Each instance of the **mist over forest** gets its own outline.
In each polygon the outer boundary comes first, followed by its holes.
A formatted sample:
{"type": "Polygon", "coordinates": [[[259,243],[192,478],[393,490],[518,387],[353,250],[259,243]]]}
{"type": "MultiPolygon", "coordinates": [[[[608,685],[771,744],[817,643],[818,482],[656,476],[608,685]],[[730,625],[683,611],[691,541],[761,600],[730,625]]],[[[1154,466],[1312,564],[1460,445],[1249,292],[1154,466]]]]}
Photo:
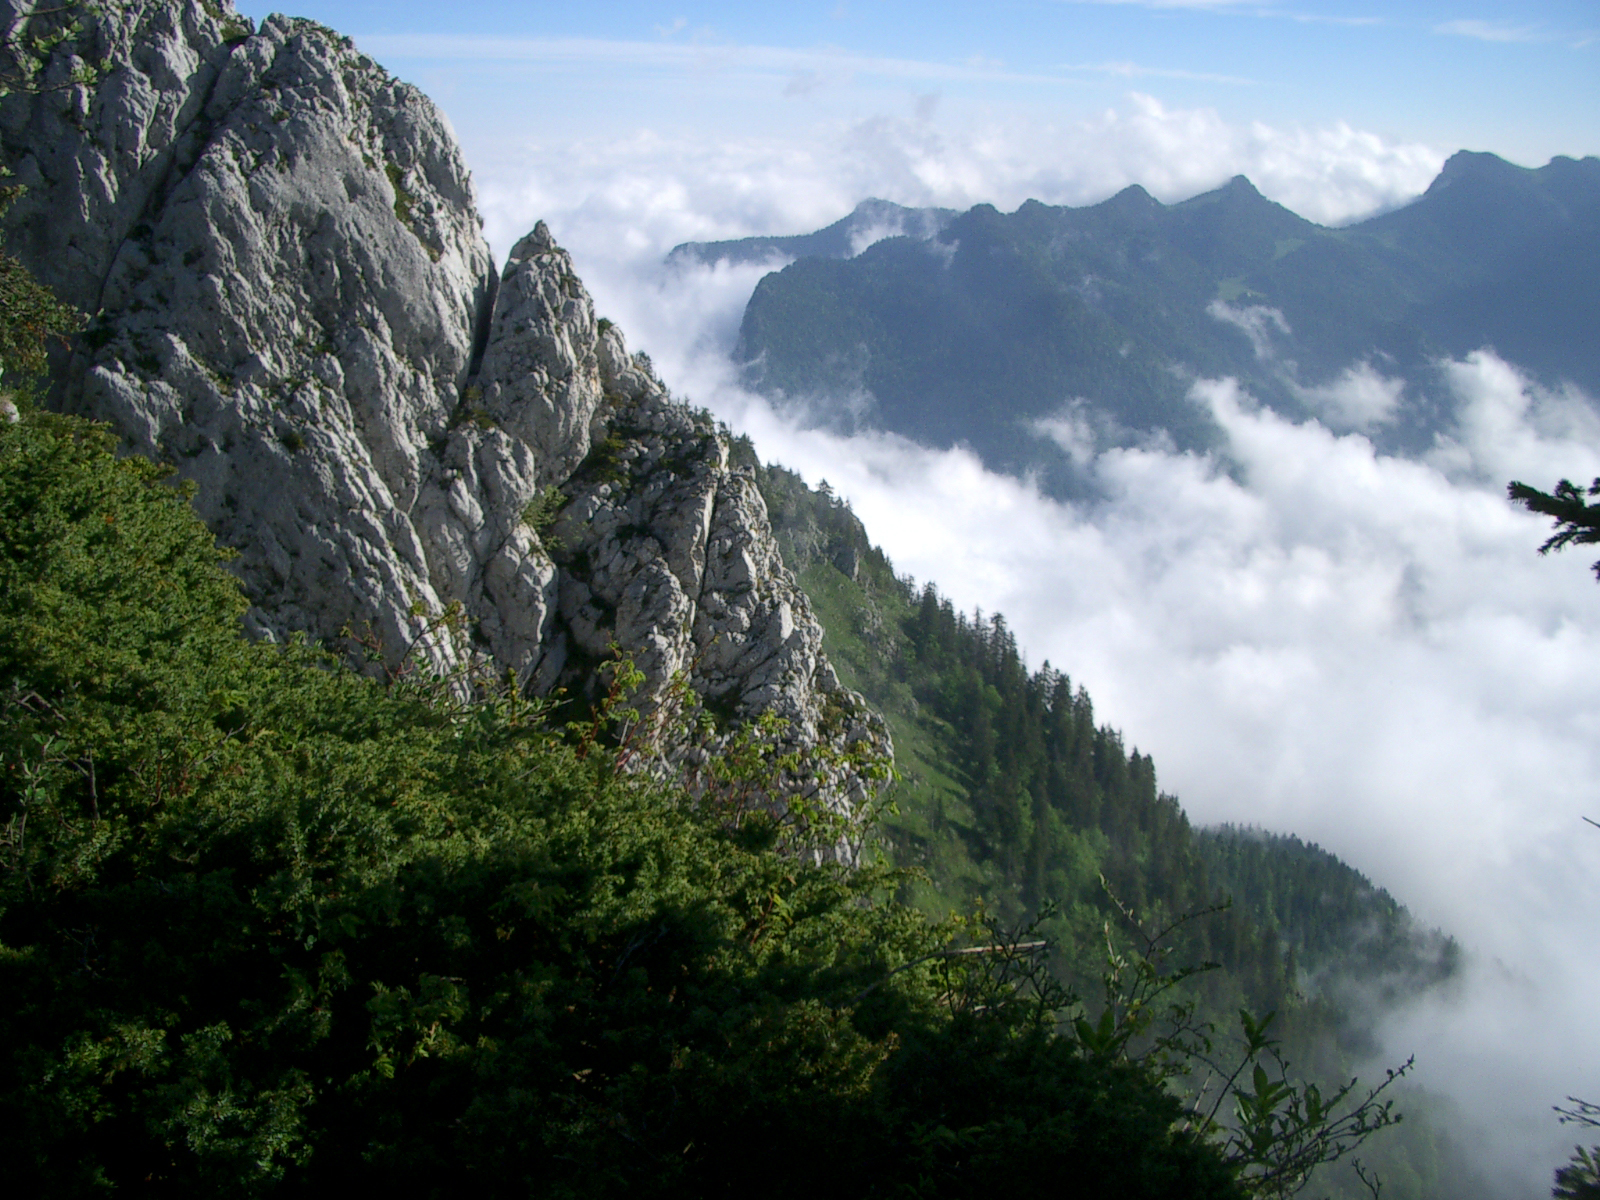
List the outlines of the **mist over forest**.
{"type": "MultiPolygon", "coordinates": [[[[993,473],[965,446],[936,449],[873,428],[831,433],[831,406],[776,408],[752,389],[733,357],[745,305],[760,280],[785,262],[691,264],[665,255],[690,227],[701,240],[804,231],[806,223],[750,225],[748,193],[737,210],[673,220],[655,209],[636,213],[637,255],[598,242],[588,260],[599,307],[630,327],[682,393],[751,436],[760,454],[843,496],[900,572],[934,584],[964,612],[1003,613],[1030,665],[1047,659],[1089,687],[1099,714],[1155,759],[1161,780],[1199,824],[1230,822],[1295,833],[1333,851],[1397,895],[1420,918],[1462,940],[1465,977],[1387,1018],[1385,1052],[1419,1054],[1419,1079],[1459,1104],[1464,1134],[1486,1148],[1505,1185],[1539,1195],[1569,1139],[1549,1108],[1590,1085],[1600,1048],[1584,1012],[1600,981],[1582,951],[1600,893],[1582,818],[1595,809],[1593,717],[1600,694],[1584,665],[1600,647],[1600,599],[1581,556],[1540,560],[1545,524],[1505,502],[1507,480],[1587,479],[1600,473],[1600,421],[1591,396],[1562,378],[1536,378],[1486,345],[1439,363],[1431,381],[1450,417],[1418,445],[1381,451],[1358,419],[1365,398],[1417,394],[1364,359],[1351,360],[1322,394],[1326,414],[1280,415],[1232,378],[1195,379],[1187,400],[1224,434],[1212,451],[1183,451],[1155,440],[1101,450],[1067,443],[1098,495],[1072,503],[1050,498],[1032,478],[993,473]]],[[[601,208],[610,222],[633,215],[599,175],[565,225],[580,237],[601,208]]],[[[488,179],[489,226],[524,203],[488,179]]],[[[1095,203],[1108,187],[1067,201],[1095,203]]],[[[771,210],[794,198],[773,190],[771,210]]]]}

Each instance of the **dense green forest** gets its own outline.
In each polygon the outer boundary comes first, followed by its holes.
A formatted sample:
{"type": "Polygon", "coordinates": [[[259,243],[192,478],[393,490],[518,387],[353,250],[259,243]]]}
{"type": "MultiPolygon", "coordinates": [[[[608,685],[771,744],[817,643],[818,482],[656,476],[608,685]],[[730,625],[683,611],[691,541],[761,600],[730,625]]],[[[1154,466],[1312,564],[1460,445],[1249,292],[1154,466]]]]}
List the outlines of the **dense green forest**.
{"type": "MultiPolygon", "coordinates": [[[[903,901],[919,877],[889,864],[842,864],[776,801],[774,757],[759,726],[737,733],[693,780],[627,765],[672,761],[637,738],[626,703],[638,677],[624,656],[610,666],[601,708],[574,721],[484,674],[429,678],[370,662],[366,673],[314,646],[246,641],[240,585],[165,467],[115,453],[110,430],[34,408],[26,386],[0,397],[0,1144],[11,1187],[30,1195],[264,1195],[376,1186],[414,1195],[711,1196],[759,1189],[774,1196],[974,1196],[1021,1189],[1111,1197],[1280,1197],[1394,1119],[1383,1088],[1319,1090],[1288,1075],[1267,1022],[1241,1015],[1242,1052],[1215,1052],[1181,1001],[1163,1026],[1156,1007],[1184,977],[1155,952],[1110,967],[1099,1002],[1082,1001],[1049,967],[1050,940],[986,914],[941,919],[903,901]],[[1168,1083],[1197,1068],[1223,1072],[1210,1106],[1189,1102],[1168,1083]]],[[[42,368],[47,339],[67,339],[81,322],[0,254],[0,364],[11,383],[42,368]]],[[[458,614],[416,612],[417,622],[469,641],[458,614]]],[[[670,736],[695,736],[694,712],[670,736]]]]}
{"type": "Polygon", "coordinates": [[[1176,798],[1159,790],[1153,759],[1125,745],[1118,731],[1097,723],[1090,695],[1047,662],[1031,672],[1002,615],[962,614],[930,584],[919,587],[900,579],[847,506],[780,467],[760,467],[761,484],[779,540],[823,619],[831,657],[842,674],[889,716],[896,739],[899,811],[884,821],[884,839],[897,860],[926,870],[926,903],[942,900],[957,908],[980,895],[1009,918],[1032,912],[1049,900],[1068,907],[1061,920],[1098,930],[1110,897],[1160,923],[1232,896],[1232,908],[1188,931],[1196,957],[1221,961],[1245,1002],[1271,1008],[1290,1001],[1312,975],[1393,973],[1425,983],[1449,977],[1459,952],[1452,939],[1417,927],[1397,901],[1340,860],[1297,839],[1230,829],[1194,830],[1176,798]]]}
{"type": "MultiPolygon", "coordinates": [[[[298,1193],[335,1186],[398,1189],[408,1195],[726,1195],[974,1195],[1062,1186],[1102,1197],[1276,1195],[1267,1164],[1186,1122],[1153,1061],[1130,1057],[1117,1037],[1089,1046],[1058,1031],[1072,1005],[988,928],[933,921],[893,899],[894,871],[831,865],[779,850],[785,828],[770,811],[728,819],[716,783],[693,799],[672,781],[622,771],[601,722],[551,728],[545,705],[491,689],[463,699],[450,681],[369,679],[306,647],[248,643],[238,630],[243,598],[182,492],[143,459],[114,459],[108,432],[26,409],[0,426],[0,1143],[12,1188],[29,1195],[298,1193]],[[776,1164],[810,1154],[816,1169],[776,1164]]],[[[736,746],[721,782],[743,787],[742,760],[736,746]]]]}
{"type": "Polygon", "coordinates": [[[1387,1003],[1446,980],[1457,970],[1460,954],[1457,942],[1437,931],[1421,929],[1392,897],[1330,853],[1295,836],[1220,825],[1199,831],[1200,852],[1213,884],[1228,894],[1241,917],[1277,931],[1302,986],[1337,997],[1343,991],[1358,989],[1387,1003]]]}
{"type": "MultiPolygon", "coordinates": [[[[1312,1072],[1334,1080],[1375,1050],[1374,1025],[1384,1005],[1424,987],[1449,984],[1460,952],[1453,938],[1419,927],[1396,900],[1331,854],[1292,837],[1231,828],[1195,829],[1174,797],[1159,789],[1154,762],[1096,720],[1090,696],[1047,662],[1031,672],[1003,616],[959,613],[934,587],[902,580],[845,503],[781,467],[760,465],[746,442],[734,458],[757,472],[779,540],[827,629],[826,648],[842,678],[884,711],[894,735],[898,770],[895,810],[882,821],[881,846],[888,859],[919,871],[903,885],[903,898],[931,913],[961,912],[978,903],[1011,921],[1047,911],[1041,927],[1066,948],[1056,965],[1064,981],[1084,988],[1104,959],[1107,936],[1123,945],[1138,934],[1124,909],[1149,929],[1195,914],[1171,939],[1177,962],[1220,966],[1188,981],[1200,1009],[1216,1020],[1240,1006],[1277,1013],[1290,1052],[1312,1072]]],[[[1362,1154],[1382,1173],[1390,1197],[1470,1197],[1490,1194],[1446,1133],[1449,1109],[1438,1097],[1411,1092],[1406,1126],[1375,1139],[1362,1154]]],[[[1316,1185],[1333,1195],[1365,1194],[1353,1176],[1330,1173],[1316,1185]]]]}

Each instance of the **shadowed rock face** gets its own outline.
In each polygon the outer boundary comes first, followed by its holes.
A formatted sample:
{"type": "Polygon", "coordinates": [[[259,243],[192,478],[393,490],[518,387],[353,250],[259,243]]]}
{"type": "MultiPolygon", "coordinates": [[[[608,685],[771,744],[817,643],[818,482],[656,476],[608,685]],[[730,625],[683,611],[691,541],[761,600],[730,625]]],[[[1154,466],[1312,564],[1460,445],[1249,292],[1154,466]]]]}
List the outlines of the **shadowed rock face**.
{"type": "MultiPolygon", "coordinates": [[[[883,723],[838,682],[820,651],[821,631],[778,553],[754,479],[728,469],[726,437],[708,417],[679,406],[614,328],[599,328],[589,295],[542,223],[515,247],[497,278],[460,151],[436,108],[328,29],[275,15],[255,30],[225,4],[151,0],[117,6],[55,52],[46,81],[65,81],[81,61],[103,61],[109,70],[95,89],[75,86],[0,101],[4,161],[27,190],[5,219],[7,246],[60,295],[92,316],[89,329],[59,361],[52,403],[111,423],[130,450],[166,461],[198,485],[196,509],[227,547],[252,604],[246,624],[257,636],[281,638],[298,631],[336,644],[345,630],[370,630],[393,658],[419,637],[417,613],[460,604],[473,623],[475,650],[429,637],[416,650],[437,669],[481,653],[534,691],[582,682],[616,643],[646,672],[645,705],[659,701],[677,671],[718,710],[738,719],[775,710],[798,745],[889,744],[883,723]],[[545,542],[524,515],[538,498],[564,502],[545,542]]],[[[865,782],[844,770],[831,780],[839,805],[864,800],[865,782]]]]}

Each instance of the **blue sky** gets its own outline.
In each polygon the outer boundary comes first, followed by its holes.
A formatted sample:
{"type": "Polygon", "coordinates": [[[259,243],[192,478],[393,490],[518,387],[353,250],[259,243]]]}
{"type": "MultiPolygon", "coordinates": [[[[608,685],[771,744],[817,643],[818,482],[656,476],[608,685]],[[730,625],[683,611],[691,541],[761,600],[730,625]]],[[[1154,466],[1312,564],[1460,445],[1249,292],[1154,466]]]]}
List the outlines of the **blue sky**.
{"type": "MultiPolygon", "coordinates": [[[[1244,174],[1269,196],[1311,219],[1339,224],[1406,201],[1425,188],[1453,150],[1490,150],[1524,166],[1600,152],[1600,9],[1595,0],[1383,4],[1207,0],[992,0],[984,5],[872,0],[757,5],[716,3],[428,4],[306,0],[294,10],[347,34],[389,69],[425,90],[452,120],[477,181],[488,237],[499,254],[541,217],[598,280],[605,260],[656,261],[678,241],[817,229],[872,195],[911,205],[1090,204],[1136,182],[1169,203],[1244,174]]],[[[257,20],[273,9],[250,0],[240,9],[257,20]]]]}
{"type": "MultiPolygon", "coordinates": [[[[1491,150],[1526,165],[1540,165],[1552,155],[1600,152],[1600,7],[1591,0],[1549,0],[1543,3],[1234,3],[1206,0],[1111,3],[999,0],[983,5],[876,0],[760,5],[712,3],[433,4],[308,0],[290,10],[347,32],[394,71],[424,86],[450,113],[468,146],[531,122],[557,120],[572,132],[622,136],[644,125],[664,133],[717,128],[734,135],[795,129],[820,119],[929,111],[953,121],[1000,113],[1019,120],[1056,118],[1118,104],[1130,90],[1152,95],[1171,108],[1211,108],[1225,121],[1320,126],[1340,122],[1394,141],[1491,150]]],[[[241,10],[259,18],[274,6],[246,2],[241,10]]]]}

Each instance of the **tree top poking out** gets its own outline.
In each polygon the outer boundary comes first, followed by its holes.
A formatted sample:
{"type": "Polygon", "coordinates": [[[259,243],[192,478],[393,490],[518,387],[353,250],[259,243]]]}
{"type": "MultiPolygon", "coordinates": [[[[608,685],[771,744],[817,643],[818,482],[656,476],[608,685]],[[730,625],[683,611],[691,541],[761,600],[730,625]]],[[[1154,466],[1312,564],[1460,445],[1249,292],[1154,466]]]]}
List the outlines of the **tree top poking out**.
{"type": "MultiPolygon", "coordinates": [[[[1508,484],[1508,498],[1535,513],[1553,517],[1555,524],[1555,531],[1538,549],[1543,554],[1569,546],[1600,543],[1600,503],[1589,504],[1585,498],[1600,497],[1600,476],[1587,488],[1582,488],[1565,479],[1560,480],[1552,493],[1544,492],[1518,481],[1508,484]]],[[[1596,575],[1600,580],[1600,559],[1592,565],[1596,575]]]]}

